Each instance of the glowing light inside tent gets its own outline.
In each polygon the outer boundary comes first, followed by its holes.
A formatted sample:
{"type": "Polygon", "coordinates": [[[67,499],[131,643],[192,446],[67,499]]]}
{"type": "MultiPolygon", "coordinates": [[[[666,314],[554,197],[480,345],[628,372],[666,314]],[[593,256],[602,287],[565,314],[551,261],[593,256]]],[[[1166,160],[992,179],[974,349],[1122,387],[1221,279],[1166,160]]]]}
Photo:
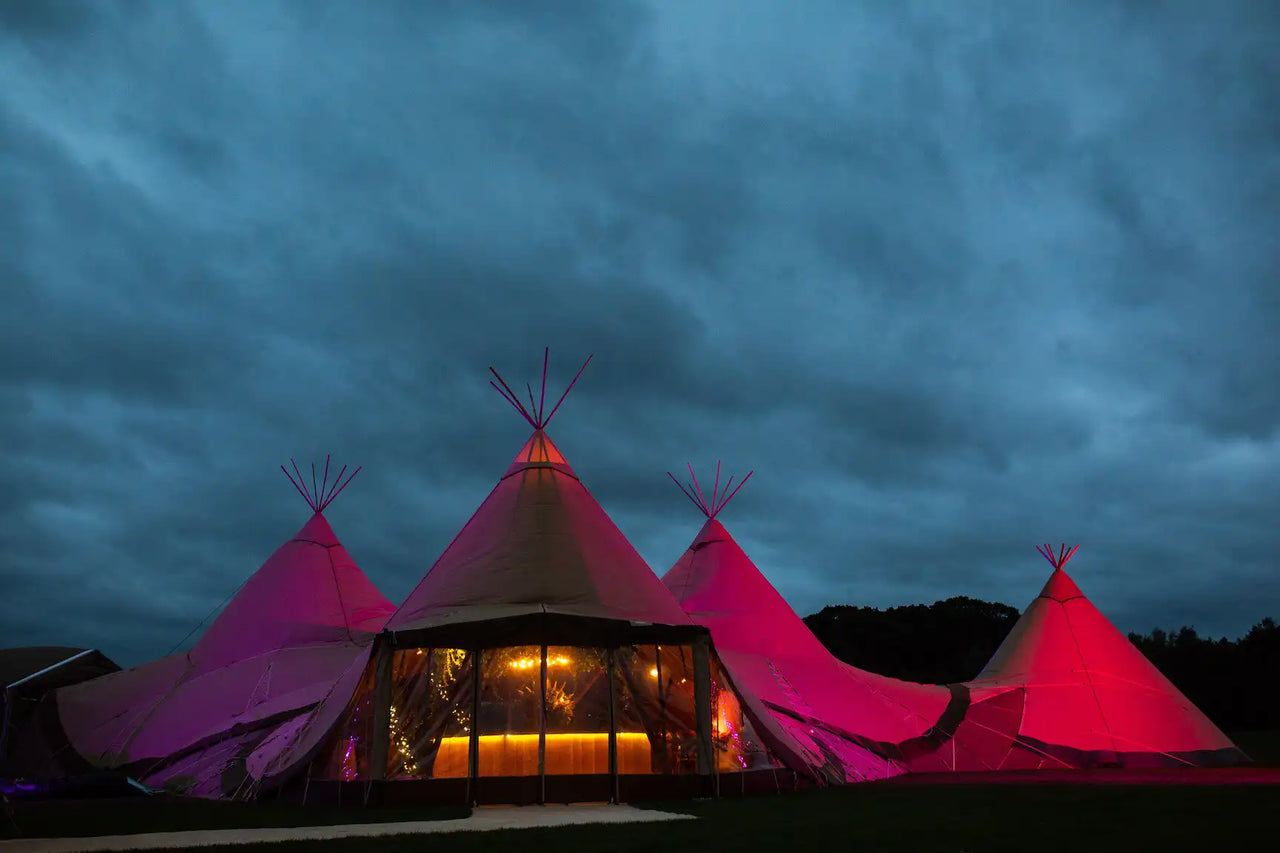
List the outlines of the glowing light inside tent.
{"type": "MultiPolygon", "coordinates": [[[[517,670],[525,670],[540,666],[541,662],[540,658],[522,658],[510,661],[509,668],[517,670]]],[[[547,660],[548,666],[564,666],[572,663],[571,659],[565,656],[549,656],[547,660]]]]}
{"type": "Polygon", "coordinates": [[[392,738],[396,745],[403,760],[405,768],[411,774],[417,774],[417,766],[413,758],[413,750],[404,732],[403,724],[399,717],[396,705],[391,705],[390,710],[390,728],[392,738]]]}
{"type": "Polygon", "coordinates": [[[351,781],[356,779],[358,775],[358,769],[355,754],[355,749],[358,738],[353,735],[348,737],[345,753],[342,760],[341,777],[344,781],[351,781]]]}
{"type": "MultiPolygon", "coordinates": [[[[546,734],[545,768],[548,774],[608,773],[608,732],[587,733],[546,734]]],[[[536,775],[538,766],[538,734],[501,734],[479,736],[479,772],[482,777],[536,775]]],[[[617,736],[618,772],[622,774],[651,774],[653,770],[649,738],[645,733],[619,732],[617,736]]],[[[436,778],[467,778],[470,737],[452,736],[441,739],[432,775],[436,778]]]]}

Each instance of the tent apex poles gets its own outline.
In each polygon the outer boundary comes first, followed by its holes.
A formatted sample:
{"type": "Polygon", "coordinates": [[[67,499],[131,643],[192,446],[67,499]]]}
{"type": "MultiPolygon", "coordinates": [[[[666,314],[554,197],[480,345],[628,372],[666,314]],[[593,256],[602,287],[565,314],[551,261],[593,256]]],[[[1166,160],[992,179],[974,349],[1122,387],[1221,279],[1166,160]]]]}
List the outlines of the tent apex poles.
{"type": "Polygon", "coordinates": [[[526,386],[529,397],[530,409],[535,415],[540,422],[541,416],[539,412],[538,407],[533,394],[531,383],[526,382],[526,386]]]}
{"type": "Polygon", "coordinates": [[[696,477],[694,473],[690,462],[687,467],[691,475],[693,485],[697,492],[699,498],[704,506],[708,505],[696,477]]]}
{"type": "Polygon", "coordinates": [[[574,386],[593,357],[591,353],[584,362],[575,376],[566,388],[557,402],[552,408],[551,412],[544,419],[540,419],[539,428],[545,427],[554,416],[556,412],[574,386]]]}
{"type": "Polygon", "coordinates": [[[696,499],[685,486],[678,481],[671,472],[667,471],[668,475],[686,497],[705,515],[710,516],[707,508],[696,499]]]}
{"type": "Polygon", "coordinates": [[[746,475],[732,492],[728,493],[728,497],[724,499],[716,509],[717,515],[724,507],[728,506],[728,502],[732,501],[734,496],[751,478],[751,474],[755,474],[755,470],[750,470],[746,475]]]}
{"type": "Polygon", "coordinates": [[[549,412],[546,412],[546,390],[549,362],[549,346],[544,351],[544,362],[539,395],[535,400],[531,383],[525,383],[529,399],[529,408],[525,407],[519,398],[492,365],[488,368],[496,381],[490,380],[490,384],[516,409],[535,430],[545,429],[592,359],[593,355],[589,355],[549,412]]]}
{"type": "Polygon", "coordinates": [[[541,384],[541,390],[538,407],[538,418],[541,422],[545,406],[545,397],[549,360],[549,346],[544,349],[544,363],[541,384]]]}
{"type": "Polygon", "coordinates": [[[332,503],[338,496],[362,469],[362,466],[358,466],[348,477],[344,483],[334,491],[333,495],[326,501],[322,509],[332,503]]]}
{"type": "Polygon", "coordinates": [[[319,494],[322,498],[327,492],[327,487],[328,485],[327,480],[330,466],[331,454],[326,454],[326,460],[319,494]]]}
{"type": "Polygon", "coordinates": [[[1057,569],[1061,569],[1074,555],[1080,546],[1078,544],[1072,547],[1068,550],[1065,543],[1061,544],[1056,556],[1054,550],[1050,544],[1046,543],[1044,544],[1035,546],[1038,552],[1057,569]]]}
{"type": "Polygon", "coordinates": [[[315,509],[311,501],[299,483],[295,481],[293,477],[283,465],[279,466],[286,475],[294,486],[307,503],[310,508],[315,509]]]}
{"type": "Polygon", "coordinates": [[[713,486],[713,490],[711,506],[715,509],[719,489],[719,485],[721,468],[721,461],[717,460],[716,472],[713,486]]]}
{"type": "Polygon", "coordinates": [[[293,467],[298,479],[298,483],[309,506],[314,509],[316,505],[310,493],[306,491],[305,479],[298,467],[295,460],[291,456],[290,462],[293,467]]]}
{"type": "Polygon", "coordinates": [[[315,481],[315,466],[312,464],[313,486],[314,492],[308,491],[305,479],[298,468],[295,460],[291,458],[290,462],[297,476],[296,480],[284,465],[279,466],[312,511],[318,513],[323,512],[338,496],[362,469],[359,465],[344,481],[343,477],[347,470],[348,465],[343,465],[338,472],[332,484],[328,484],[328,475],[331,465],[331,454],[327,454],[323,480],[317,488],[315,481]]]}
{"type": "Polygon", "coordinates": [[[701,489],[691,464],[686,463],[693,482],[686,485],[682,483],[668,470],[668,476],[694,505],[709,519],[714,519],[734,497],[755,471],[751,471],[733,488],[734,475],[731,474],[721,490],[720,483],[722,463],[718,460],[710,503],[701,489]]]}
{"type": "MultiPolygon", "coordinates": [[[[491,380],[489,384],[493,386],[516,411],[529,423],[536,428],[536,420],[525,410],[523,406],[501,379],[501,377],[497,377],[502,384],[502,388],[491,380]]],[[[491,366],[490,370],[497,376],[496,372],[491,366]]]]}

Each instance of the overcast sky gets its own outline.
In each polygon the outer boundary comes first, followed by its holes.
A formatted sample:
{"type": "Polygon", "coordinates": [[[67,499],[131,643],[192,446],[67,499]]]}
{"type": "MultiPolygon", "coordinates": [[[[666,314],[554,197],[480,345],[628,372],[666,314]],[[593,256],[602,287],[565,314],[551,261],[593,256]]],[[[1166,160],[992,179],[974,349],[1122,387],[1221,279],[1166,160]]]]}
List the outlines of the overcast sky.
{"type": "Polygon", "coordinates": [[[1277,523],[1280,513],[1280,11],[1267,2],[522,2],[0,2],[0,645],[91,645],[130,665],[167,652],[308,519],[309,511],[276,466],[292,457],[365,466],[326,515],[359,565],[398,604],[487,495],[529,431],[486,382],[490,363],[513,382],[537,381],[546,344],[557,394],[589,352],[596,356],[549,431],[589,488],[658,574],[677,559],[703,521],[663,473],[684,467],[756,474],[721,518],[801,615],[835,602],[883,607],[967,595],[1025,607],[1050,573],[1033,543],[1082,543],[1071,569],[1086,594],[1124,631],[1185,625],[1234,638],[1280,607],[1277,523]]]}

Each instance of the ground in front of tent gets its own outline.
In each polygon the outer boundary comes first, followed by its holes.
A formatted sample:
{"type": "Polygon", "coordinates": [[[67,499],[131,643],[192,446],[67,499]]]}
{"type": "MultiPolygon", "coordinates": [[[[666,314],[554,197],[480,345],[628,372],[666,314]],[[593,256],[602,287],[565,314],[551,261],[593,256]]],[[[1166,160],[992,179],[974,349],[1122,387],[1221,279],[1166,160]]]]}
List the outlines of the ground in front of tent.
{"type": "MultiPolygon", "coordinates": [[[[888,782],[734,799],[653,803],[649,808],[695,816],[696,820],[611,826],[596,825],[450,834],[447,842],[450,852],[551,848],[555,849],[637,851],[767,850],[776,853],[777,849],[921,851],[1066,850],[1190,850],[1221,846],[1224,839],[1264,838],[1271,831],[1277,787],[1258,785],[1202,785],[1192,784],[1159,786],[1068,784],[1024,785],[904,785],[888,782]]],[[[254,851],[374,851],[388,853],[425,849],[422,836],[395,836],[334,841],[210,848],[250,853],[254,851]]],[[[322,823],[350,823],[359,820],[420,820],[421,810],[339,810],[325,811],[322,823]]],[[[236,804],[203,804],[205,819],[224,806],[226,818],[268,814],[276,805],[264,803],[237,809],[236,804]]],[[[62,824],[109,819],[105,808],[95,817],[83,809],[62,815],[62,824]]],[[[33,813],[19,803],[18,820],[33,820],[33,813]]],[[[172,813],[163,828],[176,829],[172,813]]]]}

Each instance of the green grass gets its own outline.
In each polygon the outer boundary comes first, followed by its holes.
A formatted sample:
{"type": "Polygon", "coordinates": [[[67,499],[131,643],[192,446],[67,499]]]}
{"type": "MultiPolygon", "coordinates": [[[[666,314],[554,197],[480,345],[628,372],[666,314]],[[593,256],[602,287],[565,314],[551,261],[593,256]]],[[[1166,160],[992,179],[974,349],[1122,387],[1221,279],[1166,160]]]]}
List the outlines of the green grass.
{"type": "MultiPolygon", "coordinates": [[[[1280,798],[1275,787],[968,786],[902,787],[870,785],[732,800],[668,803],[665,809],[696,815],[700,820],[616,826],[600,825],[449,835],[445,841],[411,836],[201,848],[242,853],[293,853],[299,851],[394,853],[423,850],[428,844],[445,843],[452,852],[528,849],[627,851],[764,851],[794,853],[810,850],[899,851],[1093,851],[1177,850],[1221,847],[1225,839],[1264,838],[1274,833],[1274,809],[1280,798]]],[[[367,813],[407,818],[413,813],[378,810],[367,813]]],[[[344,817],[362,812],[338,812],[344,817]]]]}

